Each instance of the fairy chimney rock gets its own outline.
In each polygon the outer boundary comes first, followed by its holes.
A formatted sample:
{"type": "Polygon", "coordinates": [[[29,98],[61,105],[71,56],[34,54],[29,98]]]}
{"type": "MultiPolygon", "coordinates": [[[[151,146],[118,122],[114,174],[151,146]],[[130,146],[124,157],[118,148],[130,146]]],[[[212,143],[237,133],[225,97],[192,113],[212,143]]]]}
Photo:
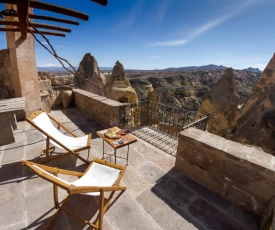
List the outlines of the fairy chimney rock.
{"type": "Polygon", "coordinates": [[[234,77],[234,72],[232,68],[228,68],[220,79],[216,84],[211,90],[208,96],[202,103],[198,111],[200,113],[209,114],[209,118],[207,130],[213,133],[221,136],[225,136],[230,130],[230,129],[234,124],[234,120],[236,116],[238,108],[239,101],[239,97],[236,84],[234,77]]]}
{"type": "Polygon", "coordinates": [[[103,88],[106,82],[106,80],[105,75],[100,72],[97,61],[96,60],[90,53],[86,53],[81,61],[78,69],[74,79],[74,87],[79,88],[86,90],[90,92],[97,93],[94,88],[99,88],[97,87],[103,88]]]}
{"type": "Polygon", "coordinates": [[[238,117],[237,123],[229,137],[232,140],[244,143],[261,147],[265,151],[274,155],[275,155],[275,52],[267,66],[263,72],[261,78],[254,88],[252,93],[250,97],[246,103],[243,107],[239,116],[238,117]]]}
{"type": "Polygon", "coordinates": [[[111,99],[121,102],[126,103],[133,103],[138,102],[138,99],[136,91],[132,87],[126,75],[123,65],[118,61],[117,61],[113,69],[112,74],[108,79],[105,87],[105,91],[109,92],[110,94],[111,99]]]}

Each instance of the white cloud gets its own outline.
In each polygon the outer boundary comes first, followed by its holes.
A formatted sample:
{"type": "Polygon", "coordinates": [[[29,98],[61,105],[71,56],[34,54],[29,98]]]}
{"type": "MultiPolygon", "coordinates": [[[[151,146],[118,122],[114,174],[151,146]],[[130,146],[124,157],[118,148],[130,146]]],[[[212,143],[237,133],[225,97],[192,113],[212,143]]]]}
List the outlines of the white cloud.
{"type": "Polygon", "coordinates": [[[188,41],[184,40],[171,40],[169,41],[161,41],[153,42],[146,45],[149,46],[154,47],[163,46],[180,46],[186,43],[188,41]]]}

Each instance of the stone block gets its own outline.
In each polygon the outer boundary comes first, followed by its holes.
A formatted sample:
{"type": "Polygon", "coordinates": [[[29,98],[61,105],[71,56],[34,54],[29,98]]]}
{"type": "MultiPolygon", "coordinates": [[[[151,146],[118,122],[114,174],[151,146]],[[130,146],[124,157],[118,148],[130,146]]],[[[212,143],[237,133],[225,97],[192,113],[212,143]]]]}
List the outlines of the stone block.
{"type": "Polygon", "coordinates": [[[149,187],[153,185],[153,183],[152,183],[147,180],[141,175],[139,170],[135,169],[133,166],[129,165],[126,170],[121,182],[121,184],[127,185],[127,191],[128,191],[135,196],[138,196],[142,191],[143,193],[144,189],[149,187]],[[134,180],[132,179],[135,178],[134,180]]]}
{"type": "Polygon", "coordinates": [[[1,132],[0,137],[0,147],[1,145],[5,145],[16,142],[15,141],[15,140],[13,132],[12,124],[10,122],[12,115],[10,114],[0,114],[0,128],[1,132]]]}
{"type": "Polygon", "coordinates": [[[176,161],[175,168],[182,173],[199,184],[200,184],[215,192],[219,194],[221,194],[222,190],[224,186],[223,178],[220,177],[220,175],[211,173],[206,170],[201,169],[200,167],[188,162],[184,158],[180,157],[177,156],[176,161]]]}
{"type": "Polygon", "coordinates": [[[157,222],[150,216],[136,200],[136,199],[132,197],[130,193],[126,190],[123,194],[112,206],[107,212],[106,215],[108,219],[112,222],[114,230],[115,229],[133,229],[136,225],[136,229],[149,230],[162,230],[161,226],[159,226],[157,222]],[[130,219],[132,221],[127,221],[130,219]]]}
{"type": "Polygon", "coordinates": [[[205,186],[212,191],[216,192],[244,206],[246,209],[256,213],[263,211],[267,201],[271,199],[275,194],[275,182],[274,157],[254,147],[243,145],[217,136],[194,128],[189,129],[181,132],[179,142],[175,167],[182,173],[198,183],[205,186]],[[248,202],[240,200],[246,198],[251,201],[248,202]],[[240,191],[240,196],[237,195],[237,190],[240,191]]]}
{"type": "Polygon", "coordinates": [[[18,161],[22,160],[24,155],[24,151],[23,147],[19,148],[13,148],[4,150],[3,156],[2,158],[2,162],[0,163],[5,164],[18,161]]]}
{"type": "Polygon", "coordinates": [[[228,191],[227,195],[226,195],[230,200],[234,200],[234,202],[235,202],[249,210],[257,214],[257,215],[261,215],[266,208],[267,208],[268,202],[267,200],[262,199],[262,198],[257,196],[254,194],[250,193],[247,191],[235,186],[231,186],[228,191]]]}
{"type": "Polygon", "coordinates": [[[176,230],[177,229],[198,229],[191,223],[195,221],[190,221],[191,217],[187,211],[182,210],[168,198],[166,198],[160,194],[156,194],[153,189],[148,189],[141,194],[137,198],[138,201],[142,206],[146,212],[150,214],[162,229],[176,230]]]}
{"type": "Polygon", "coordinates": [[[6,184],[1,184],[0,189],[1,196],[0,201],[0,207],[1,205],[0,214],[0,229],[5,229],[10,226],[18,224],[19,222],[23,222],[25,217],[24,213],[25,207],[25,203],[24,194],[22,193],[23,189],[23,184],[21,183],[4,183],[6,184]]]}

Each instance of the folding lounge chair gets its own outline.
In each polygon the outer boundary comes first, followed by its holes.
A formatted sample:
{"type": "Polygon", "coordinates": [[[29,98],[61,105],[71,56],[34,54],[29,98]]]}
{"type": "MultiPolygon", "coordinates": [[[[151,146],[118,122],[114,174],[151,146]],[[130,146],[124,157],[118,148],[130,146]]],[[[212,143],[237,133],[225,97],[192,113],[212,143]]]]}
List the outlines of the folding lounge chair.
{"type": "Polygon", "coordinates": [[[33,171],[39,176],[52,183],[53,183],[53,192],[55,208],[58,209],[56,213],[53,216],[46,229],[50,229],[53,223],[62,211],[63,211],[88,225],[93,228],[102,229],[103,223],[103,218],[104,214],[107,210],[115,191],[122,191],[126,190],[126,186],[120,186],[119,183],[124,173],[126,166],[121,166],[101,160],[95,158],[92,162],[88,167],[84,173],[60,169],[55,167],[55,168],[35,163],[28,161],[22,161],[21,163],[29,168],[33,171]],[[65,206],[74,194],[81,194],[95,196],[100,196],[99,205],[99,212],[94,225],[89,220],[85,220],[65,208],[65,206]],[[58,197],[58,186],[68,191],[68,196],[64,200],[61,206],[59,206],[58,197]],[[80,178],[73,182],[68,182],[58,177],[58,174],[62,174],[78,176],[80,178]],[[104,202],[104,192],[110,192],[109,196],[106,202],[104,202]]]}
{"type": "Polygon", "coordinates": [[[40,152],[46,154],[46,162],[71,154],[78,158],[87,164],[89,164],[88,160],[91,146],[90,147],[91,138],[91,134],[80,137],[78,137],[59,122],[54,118],[42,110],[37,111],[32,113],[26,120],[38,130],[42,133],[46,140],[46,148],[40,152]],[[52,153],[54,152],[55,148],[65,149],[67,152],[58,156],[52,157],[52,153]],[[86,160],[76,153],[80,151],[88,149],[88,156],[86,160]],[[64,135],[60,130],[60,128],[69,133],[71,136],[64,135]],[[54,146],[50,147],[50,142],[54,146]],[[53,124],[55,122],[56,126],[53,124]]]}

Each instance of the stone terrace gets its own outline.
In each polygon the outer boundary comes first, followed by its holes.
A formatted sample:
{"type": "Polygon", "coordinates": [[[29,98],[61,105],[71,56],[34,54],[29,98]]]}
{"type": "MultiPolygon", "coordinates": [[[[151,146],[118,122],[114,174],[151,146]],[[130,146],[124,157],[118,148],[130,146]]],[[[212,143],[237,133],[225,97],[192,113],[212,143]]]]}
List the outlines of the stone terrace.
{"type": "MultiPolygon", "coordinates": [[[[104,217],[104,229],[109,230],[140,229],[144,230],[161,229],[258,229],[257,217],[204,188],[185,177],[174,169],[175,157],[165,153],[138,138],[138,141],[130,146],[129,164],[122,180],[122,184],[127,186],[127,190],[111,205],[104,217]]],[[[20,164],[21,159],[36,160],[39,153],[45,146],[45,142],[40,134],[26,122],[19,122],[15,135],[16,142],[5,146],[0,146],[0,229],[10,230],[15,229],[44,229],[50,218],[55,211],[53,203],[52,188],[51,184],[35,175],[20,164]]],[[[92,147],[90,160],[95,157],[102,158],[102,140],[94,133],[98,130],[105,128],[76,109],[52,111],[52,115],[72,130],[78,135],[89,132],[93,132],[92,147]]],[[[83,195],[78,195],[69,202],[70,209],[83,215],[86,219],[92,219],[96,212],[97,198],[83,195]]],[[[88,229],[83,223],[66,214],[62,213],[54,224],[52,229],[88,229]]],[[[53,161],[51,165],[68,169],[83,171],[86,165],[70,156],[57,161],[53,161]]],[[[65,191],[59,190],[60,202],[66,196],[65,191]]],[[[117,150],[121,154],[125,154],[127,148],[117,150]]],[[[124,165],[124,159],[117,162],[124,165]]],[[[85,151],[80,155],[85,157],[85,151]]]]}

